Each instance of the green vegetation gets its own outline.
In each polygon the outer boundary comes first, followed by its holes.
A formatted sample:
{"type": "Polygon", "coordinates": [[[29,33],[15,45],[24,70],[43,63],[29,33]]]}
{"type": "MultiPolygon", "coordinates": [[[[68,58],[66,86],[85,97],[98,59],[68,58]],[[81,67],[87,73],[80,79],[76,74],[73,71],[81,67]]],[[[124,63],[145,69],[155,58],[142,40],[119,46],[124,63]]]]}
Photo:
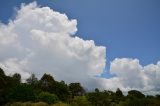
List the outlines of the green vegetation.
{"type": "Polygon", "coordinates": [[[84,88],[82,87],[80,83],[71,83],[68,85],[63,81],[56,81],[52,76],[48,74],[44,74],[40,80],[37,79],[33,73],[26,81],[26,83],[22,83],[21,80],[21,75],[17,73],[11,76],[6,76],[3,70],[0,67],[0,105],[9,106],[160,106],[160,95],[153,96],[145,95],[139,91],[135,90],[128,91],[128,95],[124,96],[121,90],[118,88],[116,92],[104,90],[105,91],[101,91],[97,88],[92,92],[85,92],[84,88]]]}
{"type": "Polygon", "coordinates": [[[42,101],[48,103],[48,104],[52,104],[56,103],[57,100],[58,102],[58,97],[54,94],[53,94],[46,92],[41,92],[38,96],[38,101],[42,101]]]}

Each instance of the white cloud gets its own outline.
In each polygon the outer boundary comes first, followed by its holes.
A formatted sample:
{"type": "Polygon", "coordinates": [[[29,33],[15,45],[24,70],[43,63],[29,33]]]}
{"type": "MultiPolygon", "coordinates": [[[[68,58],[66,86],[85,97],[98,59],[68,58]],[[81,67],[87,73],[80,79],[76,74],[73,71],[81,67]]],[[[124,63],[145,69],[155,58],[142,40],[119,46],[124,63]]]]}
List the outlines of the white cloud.
{"type": "Polygon", "coordinates": [[[153,65],[155,64],[151,64],[144,67],[144,73],[146,76],[146,82],[148,87],[150,87],[150,89],[158,91],[160,91],[160,81],[159,83],[160,79],[160,61],[158,62],[156,63],[158,64],[153,65]]]}
{"type": "MultiPolygon", "coordinates": [[[[153,91],[155,91],[159,92],[160,90],[160,81],[159,83],[160,77],[160,62],[157,62],[157,64],[151,64],[144,66],[140,65],[139,61],[138,59],[124,58],[116,58],[115,60],[111,62],[110,71],[111,73],[116,75],[115,79],[116,77],[121,85],[120,86],[122,87],[119,87],[125,91],[133,89],[135,89],[143,91],[146,93],[145,91],[149,92],[150,90],[153,94],[153,91]]],[[[109,80],[113,83],[118,83],[112,80],[114,79],[110,78],[112,79],[107,79],[109,80]]],[[[117,85],[116,87],[118,87],[117,85]]]]}
{"type": "Polygon", "coordinates": [[[10,75],[14,75],[12,74],[17,73],[21,74],[22,80],[24,83],[25,79],[27,79],[30,75],[31,74],[27,72],[27,67],[25,67],[26,62],[24,61],[19,61],[19,60],[15,58],[11,58],[7,60],[2,63],[0,63],[1,68],[4,70],[5,70],[5,74],[10,75]]]}
{"type": "Polygon", "coordinates": [[[125,58],[120,59],[116,58],[111,64],[110,68],[110,72],[113,74],[116,74],[117,76],[117,77],[121,78],[122,82],[122,83],[124,86],[125,87],[130,87],[134,88],[132,87],[138,88],[138,87],[142,88],[144,85],[142,77],[143,76],[142,67],[139,63],[139,60],[135,59],[131,59],[125,58]]]}
{"type": "MultiPolygon", "coordinates": [[[[90,85],[94,86],[92,79],[94,79],[94,75],[99,75],[102,73],[105,66],[106,59],[105,58],[106,51],[105,47],[101,46],[96,46],[93,40],[84,40],[76,36],[71,36],[76,33],[77,29],[76,24],[77,26],[77,20],[69,20],[67,16],[53,10],[48,7],[38,7],[37,4],[34,2],[28,5],[22,5],[20,10],[18,10],[15,19],[10,21],[7,25],[1,24],[0,30],[2,35],[0,35],[3,39],[1,39],[6,45],[3,47],[7,49],[6,51],[2,50],[0,53],[4,52],[3,55],[0,55],[0,61],[1,59],[0,66],[4,69],[6,74],[12,74],[16,72],[20,73],[25,79],[28,73],[34,73],[40,77],[45,73],[49,73],[53,75],[56,79],[60,80],[64,80],[68,82],[73,82],[80,81],[84,86],[90,85]],[[5,27],[5,29],[1,27],[5,27]]],[[[0,42],[0,46],[2,45],[0,42]]]]}

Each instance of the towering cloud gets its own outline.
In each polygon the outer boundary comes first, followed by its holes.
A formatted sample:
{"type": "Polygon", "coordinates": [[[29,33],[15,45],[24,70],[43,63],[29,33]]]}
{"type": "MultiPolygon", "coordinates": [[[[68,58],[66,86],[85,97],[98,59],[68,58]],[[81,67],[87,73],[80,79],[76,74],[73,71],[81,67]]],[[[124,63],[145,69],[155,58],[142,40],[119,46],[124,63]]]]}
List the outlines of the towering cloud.
{"type": "Polygon", "coordinates": [[[93,40],[84,40],[76,36],[72,36],[76,33],[77,29],[76,24],[77,26],[77,20],[69,20],[67,16],[53,10],[48,7],[38,7],[36,3],[34,2],[28,5],[22,5],[20,10],[18,10],[15,19],[10,21],[7,25],[1,24],[0,27],[0,48],[1,46],[0,53],[0,61],[1,61],[0,65],[5,71],[7,75],[12,74],[16,72],[20,73],[24,79],[28,77],[30,73],[34,73],[39,77],[45,73],[49,73],[53,75],[56,79],[60,80],[64,80],[68,82],[79,81],[85,85],[89,85],[92,81],[88,81],[96,75],[100,75],[103,71],[106,62],[105,57],[106,51],[105,47],[101,46],[96,46],[93,40]]]}

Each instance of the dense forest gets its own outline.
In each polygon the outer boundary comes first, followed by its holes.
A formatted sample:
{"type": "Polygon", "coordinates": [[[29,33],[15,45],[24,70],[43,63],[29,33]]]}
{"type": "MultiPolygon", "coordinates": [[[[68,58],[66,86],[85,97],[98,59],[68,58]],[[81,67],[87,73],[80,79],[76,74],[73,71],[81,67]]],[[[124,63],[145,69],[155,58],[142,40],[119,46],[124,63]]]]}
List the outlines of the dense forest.
{"type": "Polygon", "coordinates": [[[128,95],[123,95],[122,91],[121,91],[118,87],[116,92],[111,91],[107,90],[101,91],[97,88],[95,88],[95,91],[91,92],[86,92],[84,88],[82,87],[80,83],[76,82],[68,84],[65,83],[65,81],[57,81],[49,74],[44,74],[39,81],[33,73],[28,79],[27,79],[25,83],[22,83],[20,74],[16,73],[14,75],[10,76],[5,75],[4,71],[0,67],[0,105],[3,106],[160,106],[160,95],[157,94],[156,96],[149,95],[145,95],[139,91],[135,90],[128,91],[128,95]]]}

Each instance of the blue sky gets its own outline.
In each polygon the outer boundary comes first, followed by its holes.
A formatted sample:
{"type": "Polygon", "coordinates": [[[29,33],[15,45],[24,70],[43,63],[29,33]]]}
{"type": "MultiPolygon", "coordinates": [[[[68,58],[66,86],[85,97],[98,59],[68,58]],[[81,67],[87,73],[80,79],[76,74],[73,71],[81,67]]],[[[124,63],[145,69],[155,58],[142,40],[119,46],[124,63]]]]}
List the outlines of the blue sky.
{"type": "MultiPolygon", "coordinates": [[[[103,45],[107,47],[107,62],[111,61],[117,57],[123,57],[136,58],[140,59],[141,64],[146,65],[146,64],[155,63],[160,59],[160,5],[160,0],[121,0],[123,1],[115,0],[114,1],[108,0],[89,0],[85,1],[77,0],[70,0],[66,1],[62,0],[37,0],[38,4],[42,6],[48,6],[55,10],[60,12],[65,13],[72,19],[78,19],[78,31],[76,35],[84,39],[90,39],[95,41],[97,45],[103,45]]],[[[0,14],[1,12],[0,19],[2,23],[7,23],[10,18],[14,17],[13,11],[15,7],[19,7],[21,3],[29,3],[34,0],[16,0],[12,1],[8,0],[3,0],[0,4],[0,14]]]]}
{"type": "MultiPolygon", "coordinates": [[[[160,59],[160,24],[160,1],[158,0],[101,0],[37,0],[38,4],[42,6],[48,6],[55,10],[68,15],[70,19],[78,19],[78,32],[75,34],[84,39],[94,40],[97,45],[102,45],[107,47],[107,64],[115,58],[117,57],[138,58],[141,64],[146,65],[146,64],[155,63],[160,59]]],[[[9,18],[14,17],[13,11],[15,7],[19,7],[21,3],[29,3],[34,0],[1,0],[0,7],[0,19],[2,23],[7,23],[9,18]]]]}

